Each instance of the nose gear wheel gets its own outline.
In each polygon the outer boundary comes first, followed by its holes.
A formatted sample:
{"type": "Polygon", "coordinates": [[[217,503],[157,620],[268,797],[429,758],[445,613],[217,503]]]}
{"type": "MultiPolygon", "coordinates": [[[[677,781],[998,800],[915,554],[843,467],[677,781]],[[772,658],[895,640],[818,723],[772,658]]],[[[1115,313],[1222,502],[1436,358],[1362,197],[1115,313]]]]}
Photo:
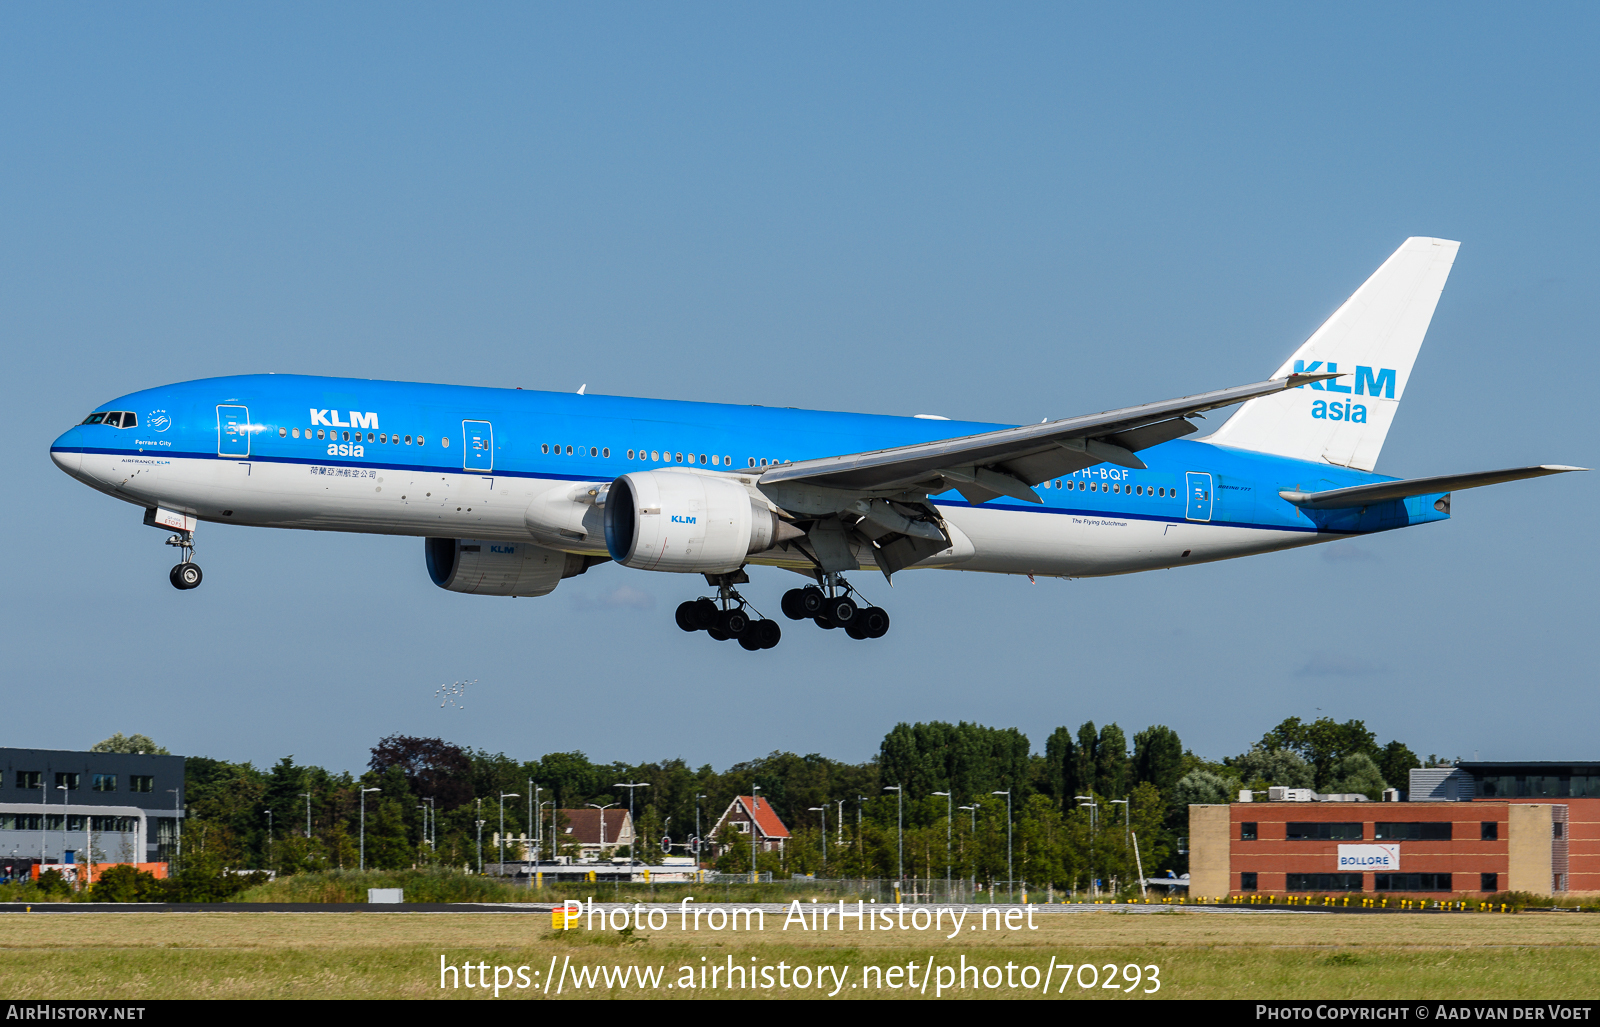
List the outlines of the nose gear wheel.
{"type": "Polygon", "coordinates": [[[169,574],[169,579],[174,588],[181,590],[188,590],[198,587],[204,578],[199,566],[193,562],[194,547],[192,531],[182,531],[166,539],[166,545],[181,548],[184,560],[172,568],[169,574]]]}

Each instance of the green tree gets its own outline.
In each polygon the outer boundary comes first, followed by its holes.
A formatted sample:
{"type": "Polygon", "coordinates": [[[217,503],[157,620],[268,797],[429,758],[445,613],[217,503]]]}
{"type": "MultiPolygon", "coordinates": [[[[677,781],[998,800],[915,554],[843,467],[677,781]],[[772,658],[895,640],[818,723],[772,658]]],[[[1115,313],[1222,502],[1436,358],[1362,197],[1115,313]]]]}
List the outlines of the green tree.
{"type": "Polygon", "coordinates": [[[156,744],[148,736],[136,733],[130,736],[125,736],[119,732],[106,739],[91,746],[89,751],[103,753],[147,754],[158,755],[170,755],[169,750],[156,744]]]}
{"type": "Polygon", "coordinates": [[[1126,796],[1128,759],[1125,735],[1121,728],[1114,722],[1103,727],[1099,733],[1096,748],[1095,792],[1108,797],[1122,797],[1126,796]]]}
{"type": "Polygon", "coordinates": [[[1349,794],[1359,793],[1374,801],[1378,801],[1386,785],[1378,766],[1370,756],[1357,752],[1344,757],[1331,768],[1327,792],[1349,794]]]}
{"type": "Polygon", "coordinates": [[[1421,763],[1417,756],[1409,748],[1399,741],[1390,741],[1377,758],[1378,767],[1383,778],[1392,787],[1408,787],[1410,770],[1420,768],[1421,763]]]}
{"type": "Polygon", "coordinates": [[[1182,807],[1198,804],[1223,804],[1231,802],[1234,797],[1233,780],[1205,770],[1193,770],[1177,782],[1174,790],[1177,804],[1182,807]]]}
{"type": "Polygon", "coordinates": [[[1084,794],[1092,790],[1093,785],[1097,778],[1099,737],[1095,725],[1091,720],[1081,725],[1078,731],[1075,755],[1076,770],[1075,777],[1075,788],[1084,790],[1074,794],[1084,794]]]}
{"type": "Polygon", "coordinates": [[[1268,732],[1260,742],[1261,748],[1271,751],[1287,749],[1296,753],[1312,765],[1316,787],[1323,791],[1329,790],[1326,786],[1335,763],[1349,755],[1359,753],[1375,758],[1380,754],[1373,733],[1359,720],[1352,719],[1341,724],[1328,717],[1322,717],[1307,725],[1297,717],[1290,717],[1268,732]]]}
{"type": "Polygon", "coordinates": [[[1312,788],[1314,783],[1314,772],[1312,767],[1295,752],[1289,749],[1267,750],[1256,744],[1249,752],[1232,761],[1232,765],[1239,771],[1241,778],[1246,784],[1258,787],[1277,786],[1296,788],[1312,788]]]}
{"type": "Polygon", "coordinates": [[[1072,806],[1072,797],[1078,789],[1076,750],[1070,729],[1063,726],[1055,729],[1046,740],[1044,779],[1044,791],[1056,800],[1057,808],[1063,812],[1072,806]]]}
{"type": "Polygon", "coordinates": [[[1149,782],[1162,794],[1168,794],[1184,772],[1182,764],[1183,748],[1177,732],[1163,725],[1155,725],[1137,733],[1134,739],[1133,782],[1149,782]]]}

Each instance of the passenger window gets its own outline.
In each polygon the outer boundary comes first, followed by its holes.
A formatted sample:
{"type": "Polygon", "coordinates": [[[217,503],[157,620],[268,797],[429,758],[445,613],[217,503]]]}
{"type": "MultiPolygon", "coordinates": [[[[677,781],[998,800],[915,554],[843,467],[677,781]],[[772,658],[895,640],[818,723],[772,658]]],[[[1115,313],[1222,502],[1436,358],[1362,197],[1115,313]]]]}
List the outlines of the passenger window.
{"type": "Polygon", "coordinates": [[[704,454],[699,454],[699,462],[702,466],[707,464],[707,456],[704,454]]]}
{"type": "Polygon", "coordinates": [[[602,448],[601,454],[602,458],[610,459],[610,452],[609,448],[602,448]]]}
{"type": "Polygon", "coordinates": [[[658,451],[650,451],[650,460],[653,462],[659,462],[659,455],[658,451]]]}
{"type": "Polygon", "coordinates": [[[565,455],[573,455],[573,447],[569,444],[565,449],[565,455]]]}
{"type": "Polygon", "coordinates": [[[405,444],[409,445],[412,444],[412,437],[406,434],[405,439],[405,444]]]}
{"type": "MultiPolygon", "coordinates": [[[[416,437],[416,445],[421,446],[425,446],[425,438],[420,435],[416,437]]],[[[448,438],[445,438],[443,445],[448,446],[448,438]]]]}
{"type": "Polygon", "coordinates": [[[319,428],[316,433],[318,439],[324,439],[324,430],[319,428]]]}
{"type": "Polygon", "coordinates": [[[541,444],[541,450],[542,454],[548,455],[550,450],[549,444],[541,444]]]}
{"type": "Polygon", "coordinates": [[[756,467],[756,461],[754,457],[749,458],[749,467],[756,467]]]}
{"type": "Polygon", "coordinates": [[[723,457],[723,464],[726,466],[732,466],[731,456],[725,455],[723,457]]]}
{"type": "Polygon", "coordinates": [[[597,447],[590,447],[590,456],[594,457],[598,455],[598,451],[597,447]]]}
{"type": "Polygon", "coordinates": [[[380,433],[377,440],[381,443],[387,443],[388,439],[387,435],[380,433]]]}
{"type": "Polygon", "coordinates": [[[280,437],[287,437],[288,432],[286,428],[280,427],[278,433],[280,437]]]}

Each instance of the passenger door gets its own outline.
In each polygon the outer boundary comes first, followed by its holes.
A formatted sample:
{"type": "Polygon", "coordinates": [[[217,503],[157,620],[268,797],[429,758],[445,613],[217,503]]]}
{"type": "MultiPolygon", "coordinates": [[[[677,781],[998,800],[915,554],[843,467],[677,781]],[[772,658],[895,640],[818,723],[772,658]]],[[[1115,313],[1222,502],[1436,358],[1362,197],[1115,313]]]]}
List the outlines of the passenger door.
{"type": "Polygon", "coordinates": [[[463,420],[464,470],[469,471],[489,472],[493,470],[493,435],[491,422],[476,420],[463,420]]]}
{"type": "Polygon", "coordinates": [[[217,405],[218,455],[224,457],[248,457],[250,453],[249,413],[247,407],[232,405],[217,405]]]}
{"type": "Polygon", "coordinates": [[[1212,475],[1207,472],[1186,472],[1187,495],[1186,502],[1186,518],[1191,521],[1206,522],[1211,521],[1213,504],[1212,493],[1212,475]]]}

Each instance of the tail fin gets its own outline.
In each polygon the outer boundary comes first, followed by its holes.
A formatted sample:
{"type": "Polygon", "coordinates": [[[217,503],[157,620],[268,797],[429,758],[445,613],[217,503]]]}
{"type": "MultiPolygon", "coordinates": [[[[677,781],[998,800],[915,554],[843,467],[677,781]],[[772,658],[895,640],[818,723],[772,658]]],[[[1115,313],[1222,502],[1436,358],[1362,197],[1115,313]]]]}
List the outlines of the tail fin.
{"type": "Polygon", "coordinates": [[[1410,237],[1272,376],[1279,379],[1297,371],[1342,372],[1344,376],[1248,401],[1209,439],[1212,443],[1367,470],[1373,470],[1460,244],[1456,241],[1410,237]]]}

